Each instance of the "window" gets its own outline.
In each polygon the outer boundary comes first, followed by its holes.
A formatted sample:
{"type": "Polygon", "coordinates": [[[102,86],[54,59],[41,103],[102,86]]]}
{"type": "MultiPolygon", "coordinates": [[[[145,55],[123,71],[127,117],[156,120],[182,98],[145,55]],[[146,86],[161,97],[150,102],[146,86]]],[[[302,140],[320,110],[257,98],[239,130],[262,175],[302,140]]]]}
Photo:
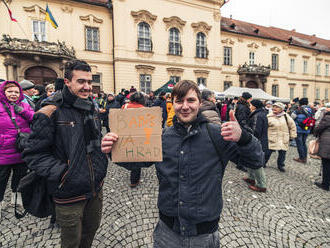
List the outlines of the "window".
{"type": "Polygon", "coordinates": [[[224,47],[224,65],[232,65],[232,48],[230,47],[224,47]]]}
{"type": "Polygon", "coordinates": [[[318,88],[316,88],[315,97],[316,99],[320,99],[320,89],[318,88]]]}
{"type": "Polygon", "coordinates": [[[325,67],[325,76],[329,76],[329,64],[326,64],[325,67]]]}
{"type": "Polygon", "coordinates": [[[319,61],[316,66],[316,75],[321,75],[321,64],[319,61]]]}
{"type": "Polygon", "coordinates": [[[40,21],[34,20],[33,23],[33,40],[36,41],[43,42],[41,41],[46,41],[46,36],[45,25],[45,21],[40,21]]]}
{"type": "Polygon", "coordinates": [[[181,55],[182,53],[182,48],[180,40],[180,33],[178,29],[176,28],[172,28],[170,29],[169,44],[169,54],[174,55],[181,55]]]}
{"type": "Polygon", "coordinates": [[[254,52],[250,52],[249,55],[249,63],[250,65],[254,65],[255,63],[255,53],[254,52]]]}
{"type": "Polygon", "coordinates": [[[295,60],[296,59],[292,58],[290,60],[290,72],[293,72],[291,73],[295,72],[295,60]]]}
{"type": "Polygon", "coordinates": [[[172,80],[176,83],[180,81],[182,79],[178,76],[172,76],[171,75],[170,80],[172,80]]]}
{"type": "Polygon", "coordinates": [[[146,22],[142,22],[138,24],[138,50],[141,51],[152,51],[152,45],[150,28],[149,24],[145,23],[146,22]]]}
{"type": "Polygon", "coordinates": [[[232,82],[230,81],[224,81],[224,91],[231,87],[232,86],[232,82]]]}
{"type": "Polygon", "coordinates": [[[307,97],[307,88],[305,86],[303,89],[303,97],[307,97]]]}
{"type": "Polygon", "coordinates": [[[325,89],[325,97],[324,97],[327,101],[328,99],[328,89],[325,89]]]}
{"type": "Polygon", "coordinates": [[[278,97],[278,85],[272,85],[272,96],[274,96],[278,97]]]}
{"type": "Polygon", "coordinates": [[[140,74],[140,91],[145,92],[143,93],[149,94],[151,90],[151,75],[147,74],[140,74]]]}
{"type": "Polygon", "coordinates": [[[272,70],[278,70],[279,68],[279,55],[277,54],[272,54],[272,70]]]}
{"type": "Polygon", "coordinates": [[[101,75],[99,74],[94,74],[96,75],[92,75],[93,84],[94,83],[100,84],[101,82],[101,75]]]}
{"type": "Polygon", "coordinates": [[[308,62],[309,61],[305,60],[303,62],[303,73],[307,73],[308,66],[308,62]]]}
{"type": "Polygon", "coordinates": [[[201,78],[197,78],[197,83],[199,87],[202,83],[205,87],[206,85],[206,78],[205,78],[199,77],[201,78]]]}
{"type": "Polygon", "coordinates": [[[294,97],[294,88],[292,87],[290,87],[290,99],[293,99],[294,97]]]}
{"type": "Polygon", "coordinates": [[[98,28],[86,27],[86,50],[93,51],[98,51],[100,50],[99,41],[99,30],[98,28]]]}
{"type": "Polygon", "coordinates": [[[196,45],[196,57],[199,58],[207,58],[208,56],[208,54],[206,42],[206,37],[204,33],[200,32],[197,34],[196,45]]]}

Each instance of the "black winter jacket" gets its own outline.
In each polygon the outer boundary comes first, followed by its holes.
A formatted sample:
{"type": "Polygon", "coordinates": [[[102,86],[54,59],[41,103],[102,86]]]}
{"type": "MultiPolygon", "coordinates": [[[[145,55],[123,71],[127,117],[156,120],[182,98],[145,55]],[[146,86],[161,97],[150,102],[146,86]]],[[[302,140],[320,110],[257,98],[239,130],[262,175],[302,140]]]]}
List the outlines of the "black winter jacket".
{"type": "Polygon", "coordinates": [[[262,148],[264,152],[269,149],[268,148],[268,121],[267,117],[268,111],[263,108],[259,108],[261,109],[257,109],[249,115],[249,125],[250,127],[253,131],[254,136],[261,142],[262,148]]]}
{"type": "Polygon", "coordinates": [[[101,140],[100,123],[95,110],[93,117],[95,125],[94,131],[97,136],[95,148],[90,152],[87,152],[86,133],[83,120],[84,113],[83,106],[78,104],[74,105],[68,104],[67,99],[72,99],[73,96],[65,86],[63,92],[58,92],[48,101],[44,103],[45,106],[35,114],[33,120],[32,131],[26,148],[23,153],[23,158],[27,163],[28,167],[36,172],[40,176],[47,177],[48,181],[48,192],[53,195],[54,201],[59,204],[65,204],[72,203],[95,197],[102,187],[104,179],[106,175],[108,162],[106,155],[101,152],[100,144],[101,140]]]}
{"type": "Polygon", "coordinates": [[[248,122],[249,116],[251,112],[249,107],[249,103],[243,100],[239,100],[236,105],[235,114],[235,116],[237,120],[241,126],[242,127],[244,127],[248,125],[248,122]]]}
{"type": "Polygon", "coordinates": [[[325,113],[318,126],[315,127],[315,133],[319,138],[320,145],[319,147],[319,151],[318,155],[323,158],[330,159],[330,111],[326,112],[325,113]]]}

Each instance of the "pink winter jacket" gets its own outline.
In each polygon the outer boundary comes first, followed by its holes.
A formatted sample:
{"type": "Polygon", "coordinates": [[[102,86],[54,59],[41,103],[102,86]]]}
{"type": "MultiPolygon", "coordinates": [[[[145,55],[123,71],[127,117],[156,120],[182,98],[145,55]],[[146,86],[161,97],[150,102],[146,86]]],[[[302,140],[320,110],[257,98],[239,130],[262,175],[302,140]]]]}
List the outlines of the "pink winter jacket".
{"type": "Polygon", "coordinates": [[[19,87],[20,91],[20,95],[19,99],[15,103],[20,106],[24,109],[19,115],[14,112],[14,106],[10,104],[4,92],[4,86],[10,81],[6,81],[0,84],[0,166],[5,165],[22,163],[24,162],[21,157],[21,154],[16,150],[15,145],[17,131],[8,114],[6,110],[3,105],[4,103],[10,109],[12,116],[16,118],[16,122],[22,132],[30,132],[29,124],[32,122],[34,112],[30,105],[22,102],[24,98],[22,90],[20,86],[17,82],[11,81],[9,82],[14,82],[19,87]]]}

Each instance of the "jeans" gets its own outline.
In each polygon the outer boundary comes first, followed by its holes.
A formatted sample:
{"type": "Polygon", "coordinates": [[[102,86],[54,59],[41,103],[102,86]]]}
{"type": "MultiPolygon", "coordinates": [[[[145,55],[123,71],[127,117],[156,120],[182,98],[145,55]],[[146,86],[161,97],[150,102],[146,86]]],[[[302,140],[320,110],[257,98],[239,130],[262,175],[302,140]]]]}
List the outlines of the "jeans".
{"type": "Polygon", "coordinates": [[[130,176],[130,180],[131,184],[135,184],[139,182],[141,174],[141,168],[139,168],[131,170],[130,176]]]}
{"type": "Polygon", "coordinates": [[[27,167],[25,163],[20,163],[22,164],[6,165],[0,165],[0,202],[3,201],[6,188],[11,172],[12,170],[13,172],[11,183],[11,188],[12,192],[16,192],[20,180],[25,176],[27,171],[27,167]]]}
{"type": "Polygon", "coordinates": [[[102,190],[97,196],[88,200],[83,201],[67,205],[63,205],[55,204],[56,218],[56,222],[60,225],[61,229],[61,248],[91,248],[95,234],[100,224],[102,215],[103,197],[102,190]]]}
{"type": "Polygon", "coordinates": [[[307,150],[306,141],[308,134],[302,133],[298,133],[297,136],[296,141],[298,153],[301,160],[306,160],[307,156],[307,150]]]}
{"type": "Polygon", "coordinates": [[[330,159],[322,158],[322,184],[327,187],[329,187],[330,185],[330,159]]]}
{"type": "Polygon", "coordinates": [[[256,181],[256,186],[260,188],[266,188],[266,177],[264,172],[264,168],[262,167],[258,169],[253,169],[247,168],[249,174],[248,178],[256,181]]]}
{"type": "MultiPolygon", "coordinates": [[[[278,150],[279,155],[278,153],[277,164],[278,168],[284,167],[285,166],[284,162],[285,162],[286,151],[284,150],[278,150]]],[[[271,155],[275,150],[267,150],[265,154],[265,165],[266,165],[271,155]]]]}
{"type": "Polygon", "coordinates": [[[182,236],[169,228],[163,221],[159,220],[159,221],[154,231],[153,236],[154,243],[153,248],[220,248],[220,243],[219,232],[217,231],[213,233],[200,235],[189,237],[182,236]]]}

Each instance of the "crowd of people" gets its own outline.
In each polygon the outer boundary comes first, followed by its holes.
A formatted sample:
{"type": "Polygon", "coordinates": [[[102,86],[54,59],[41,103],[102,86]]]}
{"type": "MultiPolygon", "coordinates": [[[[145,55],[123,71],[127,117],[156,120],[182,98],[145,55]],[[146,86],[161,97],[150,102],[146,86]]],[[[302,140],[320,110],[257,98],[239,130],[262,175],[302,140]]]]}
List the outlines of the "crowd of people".
{"type": "Polygon", "coordinates": [[[94,237],[102,219],[103,183],[106,177],[108,162],[113,144],[118,140],[118,135],[110,131],[109,123],[109,113],[111,109],[145,108],[159,106],[162,111],[162,135],[163,161],[158,163],[144,162],[117,163],[131,172],[129,185],[132,189],[140,184],[141,168],[155,165],[159,182],[158,206],[159,210],[159,221],[154,231],[154,247],[181,247],[183,242],[189,241],[193,247],[219,247],[218,223],[222,208],[222,181],[228,160],[234,162],[238,169],[248,172],[243,179],[252,191],[267,193],[267,177],[265,169],[273,152],[278,152],[277,165],[279,172],[285,172],[286,154],[290,145],[296,145],[299,156],[293,161],[306,165],[308,156],[306,142],[308,134],[314,134],[318,138],[320,146],[318,154],[322,161],[322,181],[314,184],[320,188],[329,191],[330,177],[330,104],[322,102],[310,104],[307,98],[295,99],[290,104],[254,99],[248,91],[237,98],[218,100],[212,91],[205,89],[201,92],[193,81],[183,80],[175,85],[172,92],[161,91],[156,98],[154,91],[147,94],[140,92],[133,86],[128,90],[124,89],[118,94],[101,92],[97,94],[92,92],[92,75],[90,66],[86,62],[77,60],[68,63],[65,68],[65,78],[43,87],[39,86],[28,80],[0,82],[0,213],[5,204],[4,197],[9,178],[12,171],[11,189],[12,193],[11,203],[23,204],[17,189],[19,182],[26,174],[28,169],[47,179],[47,189],[54,202],[54,211],[51,221],[60,225],[62,247],[91,247],[94,237]],[[18,132],[30,133],[22,153],[17,149],[16,142],[18,132]],[[103,126],[107,134],[102,134],[103,126]]]}

